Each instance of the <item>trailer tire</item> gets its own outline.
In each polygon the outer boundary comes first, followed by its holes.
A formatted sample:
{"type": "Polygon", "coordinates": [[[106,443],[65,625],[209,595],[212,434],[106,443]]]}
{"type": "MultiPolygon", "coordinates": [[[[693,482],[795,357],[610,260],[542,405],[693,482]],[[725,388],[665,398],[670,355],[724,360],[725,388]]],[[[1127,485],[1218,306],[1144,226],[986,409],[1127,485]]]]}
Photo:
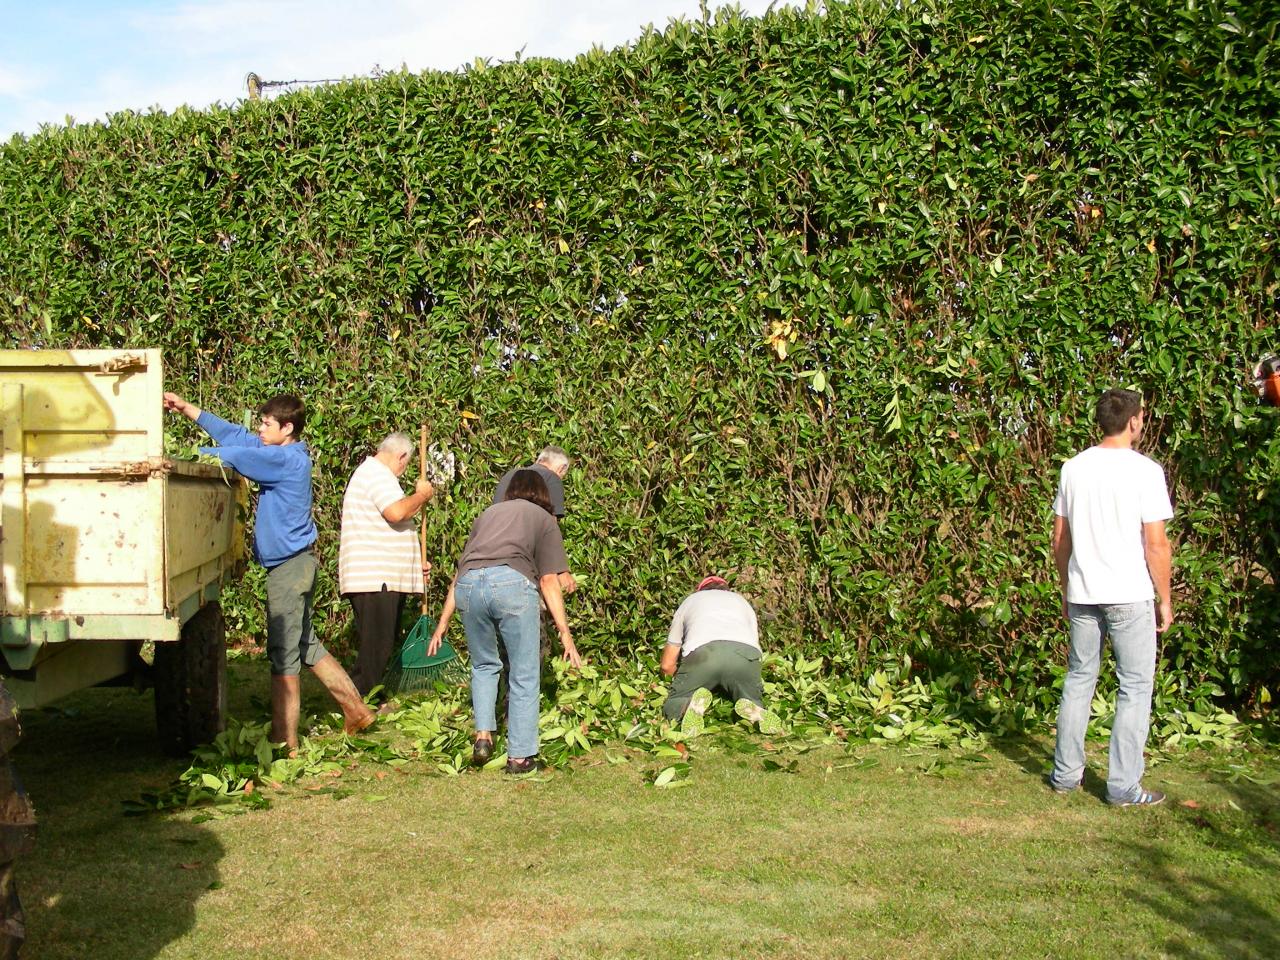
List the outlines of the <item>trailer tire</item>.
{"type": "Polygon", "coordinates": [[[154,664],[156,721],[160,742],[165,751],[176,756],[184,755],[197,746],[210,742],[225,729],[227,689],[225,639],[225,623],[219,603],[208,603],[183,626],[181,638],[177,643],[156,643],[154,664]]]}

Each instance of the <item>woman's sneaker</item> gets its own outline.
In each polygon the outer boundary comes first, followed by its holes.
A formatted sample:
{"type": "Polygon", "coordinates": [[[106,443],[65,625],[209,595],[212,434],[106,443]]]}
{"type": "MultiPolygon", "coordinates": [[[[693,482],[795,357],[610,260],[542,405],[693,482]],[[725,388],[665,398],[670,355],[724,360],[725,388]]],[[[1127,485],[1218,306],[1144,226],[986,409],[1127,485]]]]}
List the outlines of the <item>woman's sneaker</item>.
{"type": "Polygon", "coordinates": [[[692,695],[682,719],[680,729],[682,734],[687,738],[699,736],[705,731],[704,716],[714,697],[708,688],[699,688],[692,695]]]}
{"type": "Polygon", "coordinates": [[[738,716],[757,725],[761,733],[767,735],[779,735],[785,732],[785,728],[780,718],[773,712],[743,697],[735,703],[735,711],[738,716]]]}
{"type": "Polygon", "coordinates": [[[1140,790],[1138,794],[1133,799],[1112,804],[1119,807],[1142,806],[1154,806],[1160,804],[1165,800],[1166,796],[1163,792],[1151,790],[1140,790]]]}
{"type": "Polygon", "coordinates": [[[494,741],[490,738],[476,738],[473,743],[473,752],[471,761],[473,766],[482,767],[492,758],[494,750],[494,741]]]}
{"type": "Polygon", "coordinates": [[[507,774],[515,776],[522,776],[537,773],[545,769],[545,763],[537,757],[530,757],[517,759],[508,759],[505,768],[507,774]]]}

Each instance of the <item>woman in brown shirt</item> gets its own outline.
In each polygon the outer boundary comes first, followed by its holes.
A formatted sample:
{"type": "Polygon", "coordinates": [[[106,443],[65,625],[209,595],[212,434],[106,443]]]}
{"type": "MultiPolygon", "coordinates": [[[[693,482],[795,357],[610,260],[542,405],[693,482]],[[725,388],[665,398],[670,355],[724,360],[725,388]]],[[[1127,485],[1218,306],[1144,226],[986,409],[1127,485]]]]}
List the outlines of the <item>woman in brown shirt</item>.
{"type": "Polygon", "coordinates": [[[456,609],[461,615],[472,664],[471,689],[476,731],[472,761],[481,765],[492,756],[498,680],[502,665],[498,643],[506,650],[509,667],[507,742],[507,773],[530,773],[542,768],[537,756],[541,658],[539,592],[555,622],[566,658],[576,667],[582,665],[566,619],[558,574],[569,570],[559,526],[553,514],[546,483],[533,469],[514,473],[503,501],[488,508],[474,521],[428,652],[435,654],[456,609]]]}

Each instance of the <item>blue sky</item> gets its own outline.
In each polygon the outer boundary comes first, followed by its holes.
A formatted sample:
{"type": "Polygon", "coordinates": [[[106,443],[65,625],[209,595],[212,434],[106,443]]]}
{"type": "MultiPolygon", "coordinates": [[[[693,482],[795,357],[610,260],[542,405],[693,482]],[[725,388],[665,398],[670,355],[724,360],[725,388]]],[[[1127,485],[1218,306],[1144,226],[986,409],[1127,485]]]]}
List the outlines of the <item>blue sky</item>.
{"type": "MultiPolygon", "coordinates": [[[[662,27],[673,17],[698,17],[698,0],[373,0],[361,3],[332,0],[107,0],[0,0],[0,144],[16,133],[33,134],[44,124],[97,121],[116,111],[232,103],[245,96],[245,75],[252,70],[265,80],[321,79],[368,75],[375,68],[452,69],[481,57],[504,61],[523,48],[524,56],[572,57],[597,43],[611,48],[636,37],[647,22],[662,27]]],[[[738,0],[743,11],[759,15],[770,6],[770,0],[738,0]]]]}

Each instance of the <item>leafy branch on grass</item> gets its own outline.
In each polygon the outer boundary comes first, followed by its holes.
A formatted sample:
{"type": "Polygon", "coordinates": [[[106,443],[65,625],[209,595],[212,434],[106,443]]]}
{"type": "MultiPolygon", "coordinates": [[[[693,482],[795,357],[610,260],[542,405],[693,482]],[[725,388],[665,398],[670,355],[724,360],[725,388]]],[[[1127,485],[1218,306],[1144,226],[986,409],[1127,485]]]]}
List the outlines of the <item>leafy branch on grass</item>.
{"type": "MultiPolygon", "coordinates": [[[[816,659],[770,654],[763,661],[766,700],[785,722],[788,734],[768,740],[754,734],[725,701],[717,700],[706,715],[706,734],[687,740],[660,716],[667,689],[643,663],[617,661],[604,668],[588,664],[575,673],[560,660],[553,661],[547,687],[555,692],[540,716],[540,755],[554,769],[593,754],[612,764],[648,762],[643,782],[658,788],[680,787],[694,772],[698,752],[709,748],[756,757],[766,772],[795,773],[799,756],[818,746],[888,743],[910,747],[941,747],[967,757],[987,748],[991,736],[1044,729],[1045,720],[1014,709],[999,697],[977,699],[953,675],[926,681],[907,659],[893,659],[860,676],[851,658],[816,659]]],[[[434,690],[407,700],[384,720],[380,732],[353,738],[341,735],[338,715],[316,718],[296,757],[290,759],[268,741],[269,724],[233,722],[213,743],[194,752],[192,765],[168,789],[125,801],[125,813],[134,814],[211,805],[261,809],[270,805],[270,794],[305,779],[340,777],[353,765],[368,763],[455,777],[470,771],[472,727],[467,686],[439,683],[434,690]]],[[[1210,717],[1180,711],[1155,717],[1152,742],[1167,749],[1200,746],[1232,747],[1250,742],[1251,728],[1226,712],[1210,717]]],[[[1100,697],[1090,729],[1091,736],[1106,736],[1113,706],[1100,697]]],[[[350,793],[335,786],[318,787],[340,798],[350,793]]],[[[484,769],[500,769],[505,759],[500,753],[484,769]]]]}

